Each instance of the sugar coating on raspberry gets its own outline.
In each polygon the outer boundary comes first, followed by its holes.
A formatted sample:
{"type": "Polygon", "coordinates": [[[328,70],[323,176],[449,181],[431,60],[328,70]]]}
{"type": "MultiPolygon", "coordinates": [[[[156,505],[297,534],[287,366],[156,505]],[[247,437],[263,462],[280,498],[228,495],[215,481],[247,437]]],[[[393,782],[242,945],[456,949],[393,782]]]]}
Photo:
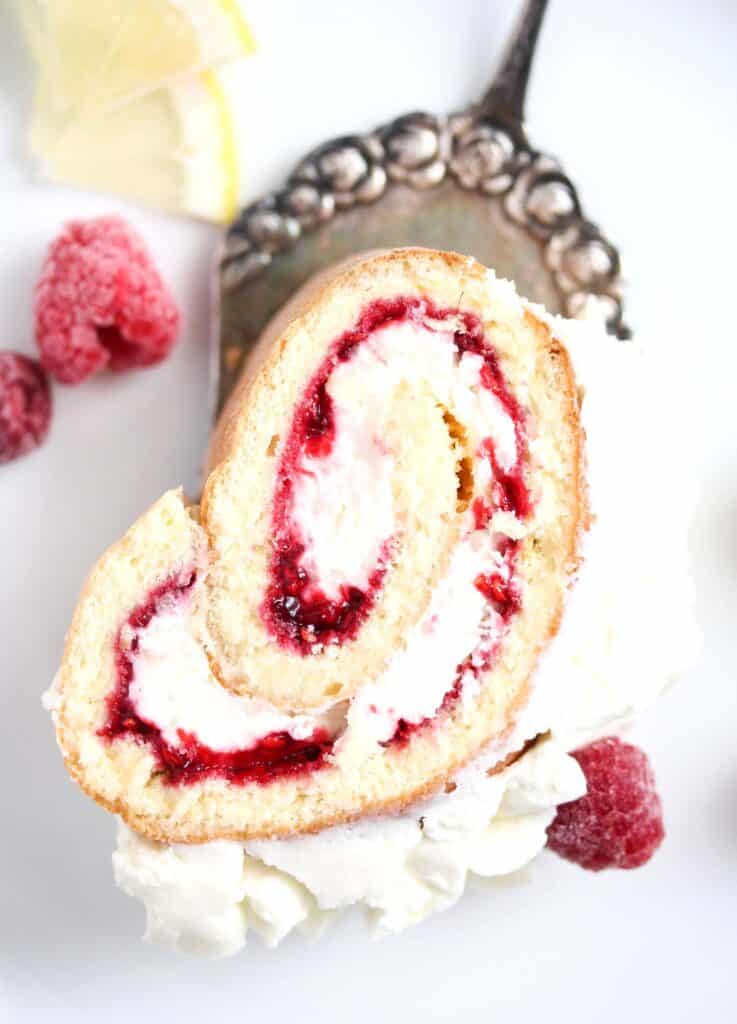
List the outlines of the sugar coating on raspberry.
{"type": "Polygon", "coordinates": [[[48,378],[37,361],[19,353],[4,350],[0,355],[0,463],[6,463],[32,451],[42,443],[48,432],[51,416],[52,404],[48,378]]]}
{"type": "Polygon", "coordinates": [[[36,287],[35,306],[35,332],[43,366],[64,384],[77,384],[103,368],[118,372],[156,364],[167,356],[178,337],[180,316],[171,294],[155,267],[141,238],[118,216],[110,216],[69,223],[50,247],[36,287]]]}
{"type": "Polygon", "coordinates": [[[556,816],[548,830],[547,846],[559,855],[587,869],[596,871],[608,868],[632,869],[645,864],[659,847],[665,835],[661,804],[650,762],[643,751],[616,738],[609,737],[587,745],[572,754],[582,768],[587,784],[587,793],[579,799],[559,806],[556,816]]]}

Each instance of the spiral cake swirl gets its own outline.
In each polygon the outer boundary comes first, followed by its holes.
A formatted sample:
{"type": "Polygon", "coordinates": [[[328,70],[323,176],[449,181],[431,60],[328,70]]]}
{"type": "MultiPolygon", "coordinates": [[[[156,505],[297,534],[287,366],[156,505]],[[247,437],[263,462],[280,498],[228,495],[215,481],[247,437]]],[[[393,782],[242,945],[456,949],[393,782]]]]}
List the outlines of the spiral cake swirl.
{"type": "Polygon", "coordinates": [[[508,284],[465,256],[407,248],[357,259],[308,284],[266,329],[217,428],[201,505],[188,505],[179,491],[168,492],[100,560],[86,583],[70,630],[57,686],[56,729],[69,771],[89,794],[151,839],[196,843],[219,837],[249,839],[306,832],[407,804],[452,782],[454,773],[482,750],[498,751],[498,769],[510,759],[507,742],[526,703],[538,661],[558,628],[588,517],[584,476],[584,448],[576,386],[565,346],[508,284]]]}

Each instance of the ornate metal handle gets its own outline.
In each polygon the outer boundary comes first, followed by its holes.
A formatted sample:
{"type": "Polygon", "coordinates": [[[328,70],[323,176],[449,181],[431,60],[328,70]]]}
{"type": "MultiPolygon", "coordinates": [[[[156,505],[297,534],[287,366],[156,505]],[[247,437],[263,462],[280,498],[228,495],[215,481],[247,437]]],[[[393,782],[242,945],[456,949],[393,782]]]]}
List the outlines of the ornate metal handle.
{"type": "Polygon", "coordinates": [[[479,105],[478,112],[502,125],[512,132],[521,132],[524,115],[524,105],[527,87],[540,28],[549,0],[528,0],[518,19],[516,28],[508,43],[490,86],[479,105]]]}
{"type": "Polygon", "coordinates": [[[222,255],[221,284],[224,292],[232,292],[265,270],[280,253],[293,248],[300,238],[356,205],[369,205],[380,200],[389,187],[399,184],[418,190],[435,188],[448,178],[500,205],[508,218],[541,243],[544,261],[559,293],[562,311],[569,316],[599,315],[613,334],[624,339],[631,334],[623,321],[619,252],[582,210],[576,188],[556,160],[536,150],[527,139],[522,124],[524,102],[534,51],[548,0],[528,0],[488,92],[479,103],[446,118],[420,112],[410,113],[370,132],[335,139],[315,149],[298,164],[282,188],[245,208],[228,231],[222,255]]]}

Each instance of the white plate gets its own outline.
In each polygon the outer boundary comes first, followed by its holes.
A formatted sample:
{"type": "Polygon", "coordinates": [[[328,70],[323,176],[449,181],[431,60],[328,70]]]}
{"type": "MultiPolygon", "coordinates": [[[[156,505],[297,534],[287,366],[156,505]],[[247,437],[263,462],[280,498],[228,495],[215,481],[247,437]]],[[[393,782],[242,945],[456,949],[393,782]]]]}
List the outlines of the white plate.
{"type": "MultiPolygon", "coordinates": [[[[737,616],[737,452],[733,414],[737,356],[733,313],[716,307],[734,295],[734,192],[737,11],[720,2],[598,5],[570,0],[551,9],[528,105],[537,145],[562,153],[594,217],[616,229],[630,283],[628,318],[645,342],[664,354],[664,387],[685,375],[691,385],[683,414],[689,416],[706,491],[694,529],[695,568],[706,643],[700,663],[640,726],[638,738],[653,756],[666,808],[669,839],[652,864],[639,872],[593,876],[544,855],[529,887],[472,891],[456,908],[395,939],[369,944],[355,921],[340,925],[315,945],[293,938],[275,955],[254,944],[241,957],[213,964],[188,961],[139,944],[143,911],[112,887],[110,863],[114,823],[67,780],[39,699],[58,662],[63,636],[83,575],[99,552],[169,485],[195,486],[207,428],[207,277],[216,231],[160,217],[113,200],[35,184],[21,155],[23,119],[30,99],[30,74],[5,8],[0,12],[0,213],[0,346],[32,351],[30,297],[45,245],[65,218],[119,210],[147,237],[186,314],[185,336],[171,359],[159,369],[55,391],[56,413],[49,441],[39,453],[0,469],[0,636],[3,640],[0,733],[3,838],[0,842],[0,1020],[72,1022],[254,1020],[261,1022],[457,1020],[733,1021],[737,1016],[734,962],[737,943],[737,713],[734,624],[737,616]]],[[[483,87],[491,62],[489,40],[504,38],[516,5],[472,0],[374,0],[369,5],[253,0],[248,4],[265,54],[232,77],[231,87],[243,90],[242,116],[253,144],[252,195],[268,189],[315,140],[391,117],[400,108],[458,106],[483,87]],[[386,74],[368,78],[379,53],[386,74]]]]}

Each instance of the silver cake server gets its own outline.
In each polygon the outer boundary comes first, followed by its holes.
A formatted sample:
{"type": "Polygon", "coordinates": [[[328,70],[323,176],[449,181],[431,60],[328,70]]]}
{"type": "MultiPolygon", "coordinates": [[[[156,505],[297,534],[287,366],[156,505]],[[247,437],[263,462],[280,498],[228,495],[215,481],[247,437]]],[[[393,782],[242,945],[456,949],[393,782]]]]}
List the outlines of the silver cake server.
{"type": "Polygon", "coordinates": [[[416,244],[459,251],[473,256],[516,283],[521,294],[567,316],[601,316],[610,332],[623,339],[630,335],[624,323],[619,253],[597,226],[586,218],[576,189],[557,161],[533,148],[523,126],[524,101],[537,39],[548,0],[527,0],[493,81],[481,101],[447,117],[414,111],[366,133],[340,137],[317,147],[299,162],[282,187],[246,207],[227,230],[219,253],[212,377],[213,414],[219,413],[238,376],[243,358],[267,322],[297,288],[316,271],[354,253],[377,248],[416,244]]]}

